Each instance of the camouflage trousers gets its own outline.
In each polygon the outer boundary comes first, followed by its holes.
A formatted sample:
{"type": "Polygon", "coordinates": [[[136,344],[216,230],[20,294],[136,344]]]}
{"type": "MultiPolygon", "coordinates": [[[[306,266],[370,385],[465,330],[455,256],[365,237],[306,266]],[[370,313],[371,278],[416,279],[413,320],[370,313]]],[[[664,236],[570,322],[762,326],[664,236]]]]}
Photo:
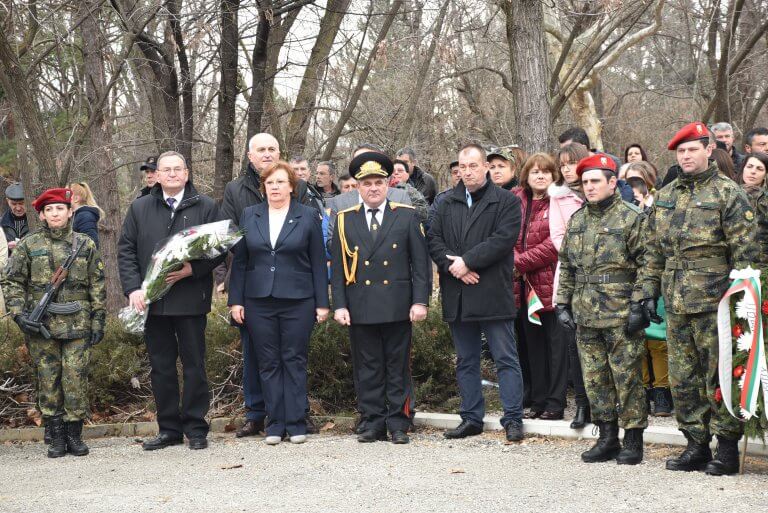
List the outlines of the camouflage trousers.
{"type": "Polygon", "coordinates": [[[37,390],[37,405],[44,418],[62,415],[65,421],[73,421],[84,420],[88,415],[89,407],[87,391],[88,364],[90,351],[86,339],[46,339],[38,337],[29,337],[27,342],[36,372],[37,390]]]}
{"type": "Polygon", "coordinates": [[[592,420],[603,422],[618,421],[623,429],[647,428],[647,406],[642,379],[642,362],[646,354],[644,333],[640,332],[631,336],[626,334],[624,326],[605,328],[593,328],[577,326],[577,343],[585,386],[590,405],[592,420]]]}
{"type": "Polygon", "coordinates": [[[718,406],[714,399],[714,394],[718,384],[718,337],[717,312],[709,312],[684,315],[674,314],[667,311],[667,338],[669,365],[669,378],[679,429],[687,433],[698,443],[708,442],[713,434],[732,439],[740,439],[743,428],[740,421],[726,413],[722,415],[718,413],[718,406]]]}

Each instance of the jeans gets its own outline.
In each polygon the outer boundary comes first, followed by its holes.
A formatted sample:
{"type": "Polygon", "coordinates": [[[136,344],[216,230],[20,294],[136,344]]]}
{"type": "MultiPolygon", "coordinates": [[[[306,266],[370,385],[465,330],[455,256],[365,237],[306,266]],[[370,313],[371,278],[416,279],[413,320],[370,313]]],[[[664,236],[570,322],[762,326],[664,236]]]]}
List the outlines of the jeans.
{"type": "Polygon", "coordinates": [[[459,322],[449,323],[457,355],[457,377],[461,398],[460,415],[463,420],[479,426],[483,426],[484,408],[480,369],[481,347],[481,331],[485,334],[497,371],[500,396],[504,412],[501,423],[505,428],[510,422],[522,422],[522,413],[523,381],[514,333],[513,320],[459,322]]]}

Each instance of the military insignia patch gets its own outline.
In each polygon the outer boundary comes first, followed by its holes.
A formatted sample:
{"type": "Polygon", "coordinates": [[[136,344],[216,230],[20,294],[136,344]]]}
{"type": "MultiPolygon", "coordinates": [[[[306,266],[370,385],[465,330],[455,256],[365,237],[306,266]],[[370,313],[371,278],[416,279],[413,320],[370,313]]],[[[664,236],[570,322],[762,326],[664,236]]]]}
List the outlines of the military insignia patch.
{"type": "Polygon", "coordinates": [[[754,219],[754,215],[752,211],[746,211],[745,216],[745,217],[747,221],[751,221],[754,219]]]}

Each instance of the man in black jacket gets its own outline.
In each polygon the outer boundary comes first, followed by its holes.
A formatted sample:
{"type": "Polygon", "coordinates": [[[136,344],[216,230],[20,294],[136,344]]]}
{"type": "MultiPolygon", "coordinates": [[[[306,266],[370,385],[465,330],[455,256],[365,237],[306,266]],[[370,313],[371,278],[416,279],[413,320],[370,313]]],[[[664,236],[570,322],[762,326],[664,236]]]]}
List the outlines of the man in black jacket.
{"type": "Polygon", "coordinates": [[[18,241],[28,233],[29,229],[24,198],[24,191],[21,183],[13,183],[5,189],[6,200],[9,207],[0,220],[0,226],[3,230],[8,244],[8,252],[10,256],[18,241]]]}
{"type": "Polygon", "coordinates": [[[149,156],[146,160],[140,167],[140,171],[144,173],[145,186],[140,189],[136,198],[140,198],[149,194],[152,188],[157,182],[157,156],[149,156]]]}
{"type": "Polygon", "coordinates": [[[147,305],[141,285],[157,243],[186,228],[216,221],[218,217],[218,209],[213,199],[198,193],[188,180],[189,174],[183,156],[175,152],[167,152],[158,157],[158,182],[147,195],[133,201],[124,221],[118,247],[119,272],[122,286],[131,306],[139,311],[150,308],[145,328],[145,338],[151,366],[151,381],[156,404],[159,436],[143,443],[144,450],[153,450],[183,443],[183,435],[187,436],[190,449],[203,449],[207,447],[208,424],[205,419],[209,404],[209,392],[205,367],[205,338],[206,316],[211,309],[212,271],[224,258],[186,262],[180,270],[169,274],[166,281],[173,286],[162,299],[147,305]],[[176,361],[180,356],[183,368],[183,401],[179,410],[180,399],[176,361]]]}
{"type": "Polygon", "coordinates": [[[522,440],[522,403],[523,383],[513,326],[516,310],[512,285],[514,260],[513,249],[518,237],[521,223],[520,199],[493,184],[487,176],[488,168],[485,151],[480,145],[469,144],[458,153],[461,180],[439,205],[428,236],[430,255],[438,267],[444,320],[449,323],[457,355],[457,376],[461,398],[460,414],[462,421],[458,427],[445,433],[446,438],[462,438],[482,433],[484,410],[480,370],[481,346],[481,331],[485,335],[497,369],[500,396],[504,412],[501,422],[506,431],[507,441],[522,440]]]}
{"type": "Polygon", "coordinates": [[[398,151],[396,158],[407,163],[409,177],[408,182],[420,192],[431,206],[437,194],[437,187],[435,179],[428,173],[420,168],[417,164],[415,151],[412,148],[406,147],[398,151]]]}

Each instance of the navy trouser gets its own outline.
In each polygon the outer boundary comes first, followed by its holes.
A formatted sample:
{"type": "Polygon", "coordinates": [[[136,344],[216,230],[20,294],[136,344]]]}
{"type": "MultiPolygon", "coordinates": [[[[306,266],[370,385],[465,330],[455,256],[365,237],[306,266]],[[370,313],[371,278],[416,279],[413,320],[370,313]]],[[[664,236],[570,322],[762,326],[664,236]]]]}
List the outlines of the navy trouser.
{"type": "Polygon", "coordinates": [[[267,436],[299,435],[306,434],[305,418],[307,406],[307,360],[308,346],[315,319],[315,298],[297,299],[268,298],[245,298],[245,322],[257,354],[268,422],[266,428],[267,436]]]}
{"type": "Polygon", "coordinates": [[[242,385],[244,397],[244,403],[246,410],[246,420],[258,421],[263,420],[266,416],[266,409],[259,370],[259,362],[256,350],[246,327],[239,326],[242,347],[243,367],[242,385]]]}
{"type": "Polygon", "coordinates": [[[493,321],[457,322],[449,323],[457,356],[457,378],[461,397],[460,414],[462,419],[479,426],[483,426],[484,408],[484,399],[482,391],[480,365],[482,341],[481,332],[485,334],[497,371],[500,397],[504,412],[501,423],[504,427],[511,421],[522,422],[522,413],[523,381],[514,333],[513,319],[493,321]]]}

